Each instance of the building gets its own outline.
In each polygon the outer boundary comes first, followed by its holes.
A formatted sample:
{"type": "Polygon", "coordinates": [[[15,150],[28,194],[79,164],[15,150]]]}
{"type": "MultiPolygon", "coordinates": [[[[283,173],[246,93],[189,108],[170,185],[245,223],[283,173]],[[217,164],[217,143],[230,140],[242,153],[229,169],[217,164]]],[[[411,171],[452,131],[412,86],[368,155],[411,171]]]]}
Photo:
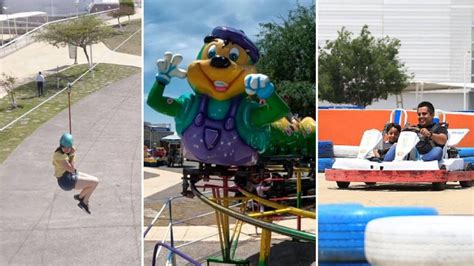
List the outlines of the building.
{"type": "MultiPolygon", "coordinates": [[[[472,52],[474,48],[474,0],[420,0],[416,1],[398,0],[363,0],[359,1],[349,0],[318,0],[318,45],[323,47],[327,40],[332,40],[336,38],[339,30],[343,27],[357,35],[366,23],[374,37],[391,37],[401,40],[400,58],[406,64],[409,73],[414,73],[414,82],[402,95],[405,108],[412,108],[414,103],[420,100],[431,100],[438,107],[451,110],[474,109],[473,95],[474,79],[474,56],[472,52]]],[[[396,96],[392,96],[387,99],[375,103],[367,108],[393,108],[397,106],[396,96]]]]}
{"type": "Polygon", "coordinates": [[[97,6],[98,10],[94,12],[106,10],[107,5],[111,8],[117,8],[119,0],[1,0],[0,3],[1,7],[0,12],[11,14],[23,12],[36,11],[46,12],[51,20],[73,16],[88,13],[91,6],[97,6]]]}
{"type": "Polygon", "coordinates": [[[171,129],[171,124],[153,124],[148,122],[144,122],[144,145],[145,145],[149,147],[160,146],[160,142],[162,138],[167,137],[165,136],[173,135],[174,133],[171,129]]]}

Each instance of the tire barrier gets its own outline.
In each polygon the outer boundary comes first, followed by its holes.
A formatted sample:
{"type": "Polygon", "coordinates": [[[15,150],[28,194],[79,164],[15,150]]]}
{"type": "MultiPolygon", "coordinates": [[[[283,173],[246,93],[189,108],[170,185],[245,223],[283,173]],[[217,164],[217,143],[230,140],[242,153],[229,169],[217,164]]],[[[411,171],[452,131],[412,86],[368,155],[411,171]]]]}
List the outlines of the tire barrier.
{"type": "Polygon", "coordinates": [[[470,163],[472,165],[474,165],[474,157],[465,157],[466,158],[463,158],[465,166],[466,165],[470,163]]]}
{"type": "Polygon", "coordinates": [[[339,158],[357,158],[357,156],[359,148],[358,146],[340,145],[333,145],[334,155],[334,157],[339,158]]]}
{"type": "Polygon", "coordinates": [[[318,158],[333,158],[334,156],[334,150],[332,141],[318,141],[318,158]]]}
{"type": "Polygon", "coordinates": [[[320,262],[366,262],[364,250],[364,234],[367,223],[371,220],[384,217],[395,216],[430,215],[437,215],[436,209],[425,207],[367,207],[357,204],[329,204],[327,205],[319,205],[318,210],[318,257],[320,262]]]}
{"type": "Polygon", "coordinates": [[[393,217],[378,219],[369,222],[366,229],[365,252],[368,262],[375,265],[474,265],[474,232],[473,228],[474,220],[474,216],[411,216],[409,217],[393,217]]]}
{"type": "Polygon", "coordinates": [[[458,148],[458,153],[461,158],[468,157],[474,157],[474,148],[472,147],[468,147],[464,148],[458,148]]]}
{"type": "Polygon", "coordinates": [[[322,173],[326,170],[324,169],[332,168],[332,166],[335,160],[333,159],[335,158],[318,158],[318,172],[321,173],[322,173]]]}

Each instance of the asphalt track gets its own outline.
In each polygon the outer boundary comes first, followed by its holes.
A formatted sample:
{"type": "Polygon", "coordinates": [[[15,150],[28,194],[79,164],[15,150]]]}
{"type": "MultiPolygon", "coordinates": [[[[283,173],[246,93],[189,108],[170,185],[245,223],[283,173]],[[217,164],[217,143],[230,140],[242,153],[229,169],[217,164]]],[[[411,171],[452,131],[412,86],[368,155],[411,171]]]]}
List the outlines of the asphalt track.
{"type": "Polygon", "coordinates": [[[100,90],[77,102],[72,108],[73,121],[72,128],[77,150],[77,170],[99,177],[100,183],[90,200],[92,215],[88,215],[76,206],[77,202],[73,198],[74,192],[65,192],[59,188],[53,175],[51,160],[53,152],[58,145],[59,136],[68,130],[68,114],[65,110],[39,128],[19,146],[0,167],[0,265],[16,264],[57,265],[89,264],[100,265],[140,265],[142,249],[141,244],[142,229],[141,224],[141,173],[142,169],[141,116],[141,75],[136,74],[100,90]]]}

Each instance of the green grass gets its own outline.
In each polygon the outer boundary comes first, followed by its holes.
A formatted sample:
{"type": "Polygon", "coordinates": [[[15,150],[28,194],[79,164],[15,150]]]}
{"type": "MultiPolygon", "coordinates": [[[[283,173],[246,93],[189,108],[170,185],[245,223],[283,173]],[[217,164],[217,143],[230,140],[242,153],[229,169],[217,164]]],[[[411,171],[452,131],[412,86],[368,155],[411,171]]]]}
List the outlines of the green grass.
{"type": "MultiPolygon", "coordinates": [[[[118,25],[114,26],[114,29],[116,29],[116,34],[113,36],[105,40],[104,43],[109,49],[113,50],[125,40],[138,30],[141,29],[141,19],[133,20],[132,19],[129,23],[127,18],[121,18],[123,29],[122,33],[118,25]]],[[[141,32],[139,32],[136,34],[121,47],[116,51],[118,52],[141,56],[141,45],[142,47],[141,38],[141,32]]]]}
{"type": "MultiPolygon", "coordinates": [[[[19,86],[16,90],[16,100],[19,107],[15,109],[11,109],[10,98],[6,96],[0,99],[0,128],[1,128],[39,104],[66,86],[68,82],[72,82],[88,69],[86,65],[78,65],[61,72],[57,75],[51,75],[46,78],[51,81],[59,79],[60,86],[58,90],[55,82],[46,82],[44,89],[44,96],[37,97],[36,83],[32,82],[19,86]]],[[[23,140],[34,132],[39,127],[67,107],[67,95],[66,91],[60,94],[8,128],[0,132],[0,163],[2,163],[9,155],[23,140]]],[[[71,96],[73,103],[88,95],[110,84],[140,72],[140,68],[126,66],[107,64],[99,64],[95,69],[95,76],[93,79],[89,73],[79,81],[74,84],[71,96]]]]}

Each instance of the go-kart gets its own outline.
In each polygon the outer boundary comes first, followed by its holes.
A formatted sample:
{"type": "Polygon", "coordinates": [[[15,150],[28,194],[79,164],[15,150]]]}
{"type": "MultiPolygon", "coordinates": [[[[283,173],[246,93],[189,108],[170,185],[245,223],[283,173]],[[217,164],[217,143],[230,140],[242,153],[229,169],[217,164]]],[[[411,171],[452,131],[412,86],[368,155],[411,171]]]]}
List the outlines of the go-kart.
{"type": "Polygon", "coordinates": [[[336,181],[338,188],[347,188],[351,182],[363,182],[369,185],[374,185],[379,182],[398,183],[432,183],[434,190],[444,190],[447,182],[458,182],[463,187],[471,187],[474,179],[474,166],[470,163],[465,163],[464,160],[457,155],[455,146],[469,133],[469,129],[448,129],[448,140],[443,149],[443,158],[439,161],[422,161],[422,155],[417,154],[415,147],[420,140],[419,132],[412,127],[411,131],[402,131],[399,137],[395,153],[395,159],[389,162],[371,159],[369,154],[375,149],[382,139],[382,133],[375,129],[371,129],[364,132],[358,151],[357,158],[336,158],[332,168],[325,170],[325,178],[329,181],[336,181]]]}

